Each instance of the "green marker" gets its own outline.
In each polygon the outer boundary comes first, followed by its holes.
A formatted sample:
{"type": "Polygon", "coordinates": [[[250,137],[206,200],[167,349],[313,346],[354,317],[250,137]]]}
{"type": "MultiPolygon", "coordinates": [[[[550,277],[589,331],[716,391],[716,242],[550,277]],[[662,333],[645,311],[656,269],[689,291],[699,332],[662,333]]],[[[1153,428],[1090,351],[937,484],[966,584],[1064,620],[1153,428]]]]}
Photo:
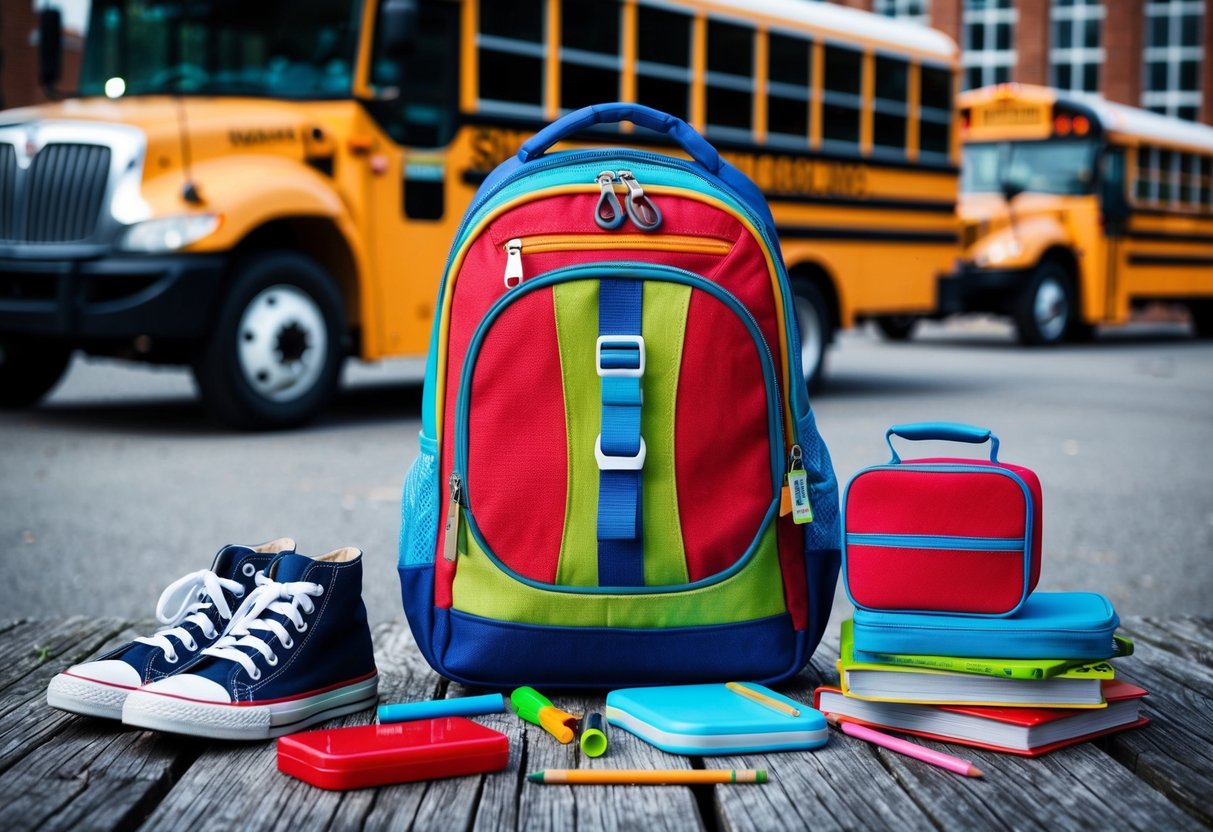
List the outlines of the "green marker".
{"type": "Polygon", "coordinates": [[[595,758],[601,756],[607,750],[608,742],[606,734],[606,723],[601,713],[591,712],[586,715],[582,722],[580,745],[582,752],[588,757],[595,758]]]}

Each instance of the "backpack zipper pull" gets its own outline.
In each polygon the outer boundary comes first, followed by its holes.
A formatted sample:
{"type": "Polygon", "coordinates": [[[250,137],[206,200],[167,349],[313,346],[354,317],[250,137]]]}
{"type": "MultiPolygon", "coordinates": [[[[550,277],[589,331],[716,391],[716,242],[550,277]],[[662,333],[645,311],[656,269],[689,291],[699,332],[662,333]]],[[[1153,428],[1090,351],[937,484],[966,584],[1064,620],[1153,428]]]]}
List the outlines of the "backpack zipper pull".
{"type": "Polygon", "coordinates": [[[504,246],[507,256],[504,278],[505,288],[511,289],[520,284],[524,277],[521,257],[522,247],[522,239],[516,238],[508,241],[504,246]]]}
{"type": "Polygon", "coordinates": [[[619,227],[624,222],[625,216],[623,209],[614,190],[615,172],[607,170],[597,174],[596,181],[600,188],[600,195],[595,210],[595,220],[598,226],[606,230],[612,230],[619,227]]]}
{"type": "Polygon", "coordinates": [[[813,517],[807,473],[803,466],[803,458],[802,449],[797,443],[791,447],[786,483],[782,490],[781,496],[780,517],[791,513],[794,524],[805,524],[813,521],[813,517]]]}
{"type": "Polygon", "coordinates": [[[626,205],[627,214],[641,231],[654,231],[661,225],[662,216],[659,210],[649,197],[645,195],[643,188],[632,172],[628,170],[619,170],[618,176],[628,189],[626,205]]]}
{"type": "Polygon", "coordinates": [[[452,473],[449,480],[450,501],[448,506],[445,529],[443,556],[445,560],[452,563],[457,560],[458,552],[458,538],[460,522],[461,501],[461,479],[457,473],[452,473]]]}

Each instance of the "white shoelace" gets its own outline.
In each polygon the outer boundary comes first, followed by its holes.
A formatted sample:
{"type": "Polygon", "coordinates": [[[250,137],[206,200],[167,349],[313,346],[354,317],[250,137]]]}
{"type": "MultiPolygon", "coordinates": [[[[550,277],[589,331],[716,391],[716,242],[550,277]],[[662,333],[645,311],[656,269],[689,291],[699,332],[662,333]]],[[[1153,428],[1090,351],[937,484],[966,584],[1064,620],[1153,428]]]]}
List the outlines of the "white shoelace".
{"type": "Polygon", "coordinates": [[[238,581],[222,578],[210,570],[200,570],[184,576],[166,587],[158,600],[156,612],[157,620],[165,625],[152,636],[138,637],[134,641],[163,649],[166,661],[172,664],[178,661],[176,646],[168,637],[176,637],[185,649],[192,652],[198,648],[197,642],[183,625],[188,622],[198,625],[206,639],[216,638],[218,631],[205,611],[213,606],[224,621],[231,619],[233,614],[223,590],[229,591],[240,598],[244,593],[243,585],[238,581]]]}
{"type": "Polygon", "coordinates": [[[253,681],[260,679],[262,674],[254,663],[251,655],[237,648],[250,647],[260,653],[270,667],[278,665],[278,658],[273,648],[261,638],[252,634],[252,630],[267,631],[278,636],[279,645],[288,650],[294,646],[294,641],[281,622],[261,616],[266,612],[276,613],[288,619],[297,633],[304,633],[308,627],[301,614],[309,614],[315,609],[310,597],[321,595],[324,591],[321,585],[309,582],[277,583],[259,572],[255,579],[258,584],[234,615],[222,638],[212,646],[203,650],[203,654],[239,663],[253,681]]]}

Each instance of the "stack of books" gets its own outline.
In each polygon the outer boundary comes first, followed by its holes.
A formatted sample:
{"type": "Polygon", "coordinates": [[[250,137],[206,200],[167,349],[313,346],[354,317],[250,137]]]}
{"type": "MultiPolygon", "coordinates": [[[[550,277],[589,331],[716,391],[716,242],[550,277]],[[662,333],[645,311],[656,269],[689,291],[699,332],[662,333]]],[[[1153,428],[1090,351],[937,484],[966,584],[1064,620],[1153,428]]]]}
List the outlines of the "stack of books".
{"type": "Polygon", "coordinates": [[[872,727],[1032,757],[1112,732],[1137,727],[1149,721],[1139,713],[1141,698],[1148,692],[1116,678],[1107,652],[1118,658],[1132,653],[1133,643],[1121,635],[1114,635],[1112,651],[1105,651],[1105,659],[987,658],[857,651],[851,620],[843,621],[839,665],[840,688],[824,687],[816,691],[814,704],[818,709],[872,727]]]}

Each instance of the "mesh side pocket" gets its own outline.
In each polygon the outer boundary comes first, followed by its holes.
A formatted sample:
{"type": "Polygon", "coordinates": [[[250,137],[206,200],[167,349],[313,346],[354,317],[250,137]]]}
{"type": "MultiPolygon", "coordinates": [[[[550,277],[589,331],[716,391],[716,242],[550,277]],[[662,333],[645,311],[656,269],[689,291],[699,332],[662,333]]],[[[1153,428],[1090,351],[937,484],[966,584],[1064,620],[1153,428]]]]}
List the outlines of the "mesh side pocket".
{"type": "Polygon", "coordinates": [[[436,442],[423,435],[419,436],[420,453],[407,472],[403,489],[399,546],[399,564],[404,567],[431,564],[435,559],[436,532],[439,515],[438,465],[436,455],[436,442]]]}

